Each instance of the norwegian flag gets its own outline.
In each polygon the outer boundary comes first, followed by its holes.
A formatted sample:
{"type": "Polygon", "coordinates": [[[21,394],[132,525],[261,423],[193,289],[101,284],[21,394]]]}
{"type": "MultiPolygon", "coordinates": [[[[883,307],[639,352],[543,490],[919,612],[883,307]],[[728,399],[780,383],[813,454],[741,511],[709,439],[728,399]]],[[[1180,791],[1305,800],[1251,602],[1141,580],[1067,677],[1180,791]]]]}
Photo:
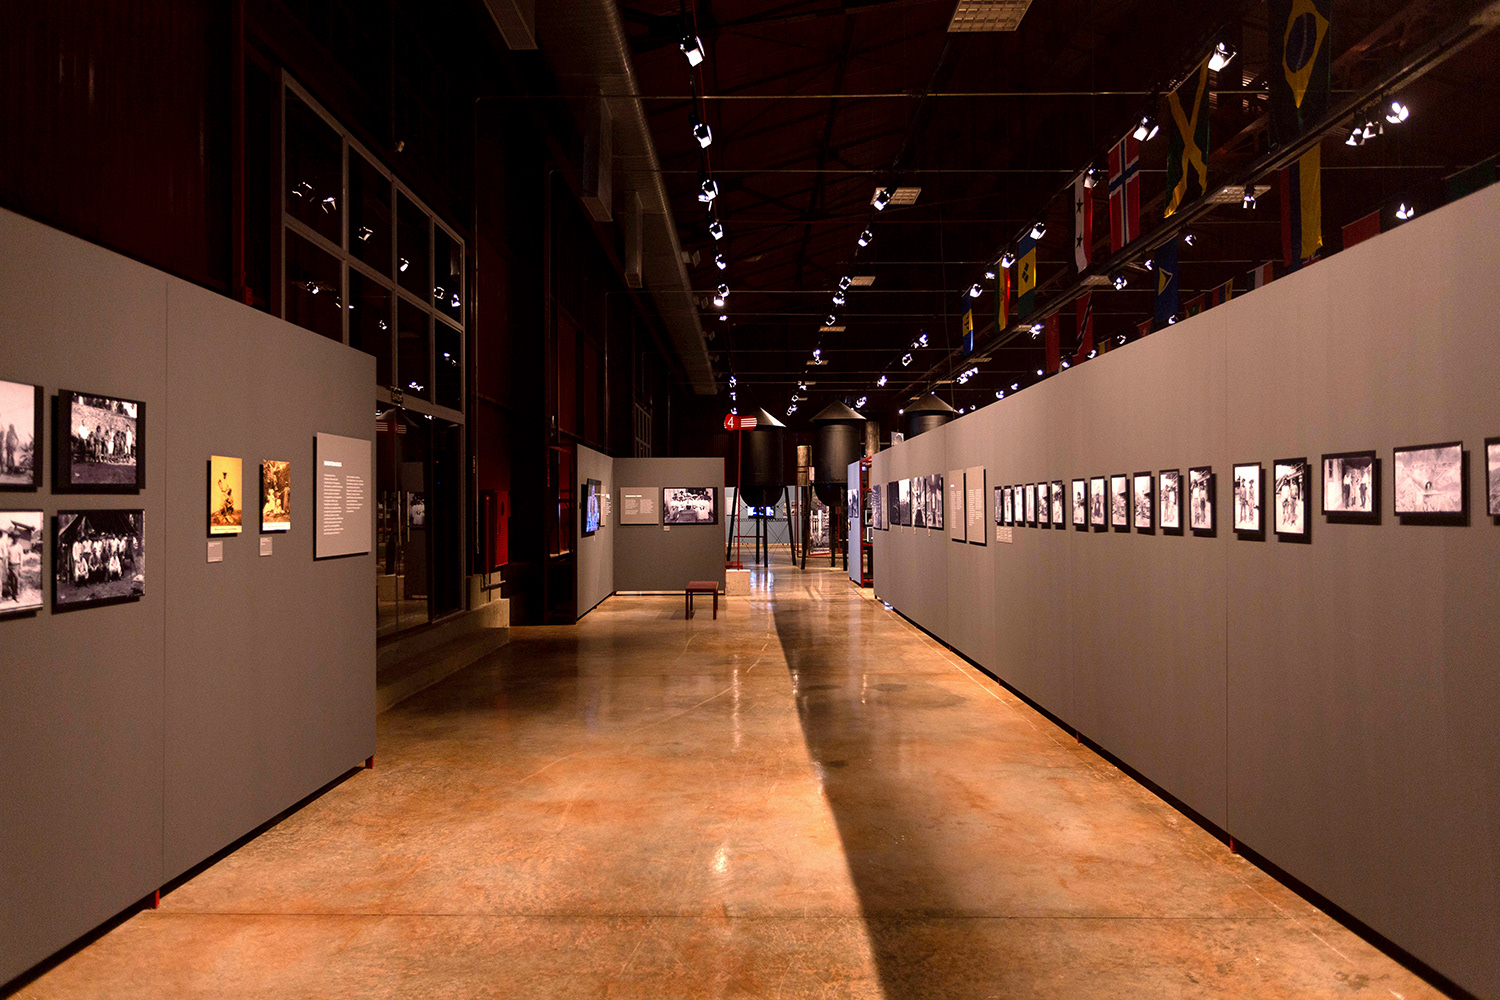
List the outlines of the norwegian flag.
{"type": "Polygon", "coordinates": [[[1140,199],[1139,142],[1130,134],[1110,149],[1109,156],[1109,204],[1112,253],[1116,253],[1125,245],[1140,236],[1140,199]]]}

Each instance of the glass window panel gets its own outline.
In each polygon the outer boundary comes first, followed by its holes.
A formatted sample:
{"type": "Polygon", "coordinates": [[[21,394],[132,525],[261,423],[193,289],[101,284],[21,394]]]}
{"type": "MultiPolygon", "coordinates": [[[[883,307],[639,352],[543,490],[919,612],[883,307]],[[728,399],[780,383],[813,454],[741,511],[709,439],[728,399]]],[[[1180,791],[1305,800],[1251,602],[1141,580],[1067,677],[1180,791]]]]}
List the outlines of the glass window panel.
{"type": "Polygon", "coordinates": [[[429,216],[404,196],[398,193],[397,270],[397,279],[402,287],[426,301],[433,288],[429,280],[429,216]]]}
{"type": "Polygon", "coordinates": [[[463,404],[464,378],[462,332],[439,319],[434,324],[435,342],[434,403],[461,411],[463,404]]]}
{"type": "Polygon", "coordinates": [[[402,299],[398,304],[397,326],[398,372],[399,387],[405,394],[428,400],[432,398],[429,364],[429,326],[431,322],[430,314],[402,299]]]}
{"type": "Polygon", "coordinates": [[[434,262],[435,270],[433,296],[437,312],[461,324],[463,320],[464,282],[462,246],[439,226],[434,225],[434,262]]]}
{"type": "Polygon", "coordinates": [[[343,342],[342,310],[341,265],[338,260],[295,232],[286,230],[286,320],[339,342],[343,342]]]}
{"type": "Polygon", "coordinates": [[[392,276],[391,240],[392,236],[391,181],[361,155],[351,150],[349,158],[350,168],[350,231],[349,248],[352,256],[384,275],[392,276]]]}
{"type": "Polygon", "coordinates": [[[288,93],[286,105],[286,145],[285,162],[286,204],[288,214],[306,224],[336,245],[342,246],[342,146],[339,134],[294,94],[288,93]]]}
{"type": "Polygon", "coordinates": [[[349,273],[350,292],[349,332],[351,346],[375,356],[377,363],[377,386],[390,386],[392,377],[392,356],[391,305],[392,291],[352,268],[349,273]]]}

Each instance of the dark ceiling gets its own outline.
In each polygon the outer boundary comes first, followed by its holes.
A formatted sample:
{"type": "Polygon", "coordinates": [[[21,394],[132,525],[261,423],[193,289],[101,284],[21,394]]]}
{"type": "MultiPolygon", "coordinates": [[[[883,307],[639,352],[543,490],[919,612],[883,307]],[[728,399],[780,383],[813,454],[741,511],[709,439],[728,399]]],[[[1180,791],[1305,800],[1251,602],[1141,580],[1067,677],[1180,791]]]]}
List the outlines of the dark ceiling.
{"type": "MultiPolygon", "coordinates": [[[[1044,217],[1049,228],[1038,255],[1040,309],[1074,286],[1071,198],[1062,189],[1147,111],[1160,116],[1158,94],[1222,38],[1233,40],[1241,55],[1212,80],[1210,190],[1265,153],[1265,2],[1207,4],[1193,0],[1036,0],[1014,33],[947,33],[955,0],[880,0],[798,3],[762,0],[621,0],[683,248],[700,256],[691,271],[721,376],[736,375],[739,407],[763,406],[782,417],[794,394],[804,397],[793,419],[809,416],[834,398],[886,417],[929,386],[964,410],[994,400],[996,392],[1036,381],[1042,345],[1024,332],[995,330],[993,290],[974,302],[980,349],[972,359],[958,352],[966,290],[1030,221],[1044,217]],[[869,203],[877,186],[920,186],[917,203],[876,213],[869,203]],[[697,190],[705,170],[720,186],[715,209],[727,235],[715,244],[697,190]],[[693,70],[677,47],[685,22],[703,41],[707,59],[693,70]],[[834,308],[831,298],[842,275],[874,275],[872,287],[849,289],[845,308],[834,308]],[[712,128],[713,145],[702,151],[690,132],[695,113],[712,128]],[[709,299],[720,280],[731,287],[722,322],[709,299]],[[961,387],[944,379],[977,360],[980,373],[961,387]],[[831,310],[844,332],[819,332],[831,310]],[[867,226],[876,238],[862,250],[855,241],[867,226]],[[731,264],[723,273],[712,262],[721,250],[731,264]],[[808,365],[815,347],[826,364],[808,365]],[[924,333],[928,347],[909,350],[924,333]]],[[[1499,81],[1490,35],[1398,91],[1413,119],[1357,150],[1341,145],[1345,133],[1324,140],[1324,219],[1326,251],[1338,251],[1340,226],[1404,198],[1432,208],[1441,203],[1443,178],[1500,150],[1499,81]]],[[[1332,0],[1334,99],[1367,86],[1477,5],[1452,0],[1332,0]]],[[[1272,175],[1255,211],[1224,204],[1191,225],[1196,241],[1180,262],[1185,300],[1280,256],[1282,223],[1272,175]]],[[[1138,336],[1136,324],[1153,312],[1151,284],[1134,279],[1126,290],[1095,294],[1096,340],[1138,336]]],[[[1142,146],[1142,230],[1148,235],[1161,218],[1167,143],[1165,134],[1142,146]]],[[[1095,190],[1096,261],[1109,256],[1105,184],[1095,190]]],[[[1068,354],[1077,337],[1070,308],[1062,312],[1060,343],[1068,354]]]]}

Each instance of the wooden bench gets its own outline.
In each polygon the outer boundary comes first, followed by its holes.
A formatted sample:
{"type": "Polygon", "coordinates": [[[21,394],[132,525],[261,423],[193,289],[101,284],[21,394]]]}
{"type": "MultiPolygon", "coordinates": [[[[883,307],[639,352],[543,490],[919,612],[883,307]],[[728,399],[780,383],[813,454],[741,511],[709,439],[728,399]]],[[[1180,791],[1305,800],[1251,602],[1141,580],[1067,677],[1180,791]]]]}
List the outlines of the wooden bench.
{"type": "Polygon", "coordinates": [[[711,594],[713,599],[713,617],[716,621],[717,613],[718,584],[714,581],[692,581],[687,584],[685,595],[686,606],[685,611],[685,617],[689,619],[693,616],[693,598],[695,594],[711,594]]]}

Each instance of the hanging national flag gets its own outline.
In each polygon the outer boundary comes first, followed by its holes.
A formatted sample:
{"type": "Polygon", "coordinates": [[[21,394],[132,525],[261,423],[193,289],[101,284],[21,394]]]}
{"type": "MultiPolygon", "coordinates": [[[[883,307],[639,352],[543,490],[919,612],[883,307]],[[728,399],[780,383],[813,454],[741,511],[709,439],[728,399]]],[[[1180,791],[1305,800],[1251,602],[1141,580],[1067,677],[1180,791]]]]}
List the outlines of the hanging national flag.
{"type": "Polygon", "coordinates": [[[1164,217],[1170,217],[1185,204],[1203,196],[1207,186],[1207,163],[1209,155],[1208,62],[1207,57],[1181,86],[1169,94],[1167,99],[1172,125],[1167,162],[1167,201],[1164,217]]]}
{"type": "Polygon", "coordinates": [[[1233,280],[1232,279],[1211,290],[1210,295],[1210,306],[1218,306],[1233,298],[1234,294],[1233,280]]]}
{"type": "Polygon", "coordinates": [[[1059,315],[1055,313],[1044,318],[1045,371],[1049,374],[1059,371],[1060,363],[1059,315]]]}
{"type": "Polygon", "coordinates": [[[1167,326],[1177,316],[1179,305],[1178,253],[1178,237],[1174,237],[1158,248],[1155,255],[1155,272],[1157,279],[1155,298],[1155,323],[1157,329],[1167,326]]]}
{"type": "Polygon", "coordinates": [[[1072,363],[1077,364],[1083,362],[1094,349],[1093,331],[1092,292],[1086,292],[1076,300],[1078,339],[1078,346],[1072,363]]]}
{"type": "Polygon", "coordinates": [[[1360,219],[1346,225],[1342,229],[1342,247],[1346,250],[1359,243],[1378,235],[1381,231],[1381,211],[1377,210],[1360,219]]]}
{"type": "Polygon", "coordinates": [[[1268,262],[1248,272],[1248,287],[1253,290],[1261,288],[1270,283],[1274,280],[1274,262],[1268,262]]]}
{"type": "Polygon", "coordinates": [[[1323,245],[1321,227],[1321,147],[1314,144],[1299,160],[1280,171],[1283,257],[1283,265],[1289,269],[1296,269],[1316,255],[1323,245]]]}
{"type": "Polygon", "coordinates": [[[1080,273],[1088,269],[1090,263],[1092,243],[1092,218],[1093,212],[1092,191],[1085,183],[1087,176],[1087,172],[1079,175],[1074,181],[1073,190],[1075,225],[1075,263],[1080,273]]]}
{"type": "Polygon", "coordinates": [[[1473,166],[1445,178],[1447,197],[1450,202],[1475,192],[1496,182],[1497,177],[1496,166],[1496,157],[1493,156],[1473,166]]]}
{"type": "Polygon", "coordinates": [[[1205,307],[1205,295],[1201,294],[1187,302],[1183,309],[1184,318],[1189,318],[1197,315],[1201,313],[1205,307]]]}
{"type": "Polygon", "coordinates": [[[1010,277],[1008,268],[996,267],[996,308],[995,325],[997,333],[1005,331],[1009,324],[1009,303],[1010,277]]]}
{"type": "Polygon", "coordinates": [[[1295,140],[1327,114],[1330,87],[1329,16],[1332,0],[1268,0],[1270,63],[1268,75],[1270,87],[1270,140],[1274,148],[1295,140]]]}
{"type": "Polygon", "coordinates": [[[1017,262],[1017,316],[1023,319],[1034,311],[1035,300],[1037,241],[1028,234],[1019,239],[1017,262]]]}
{"type": "Polygon", "coordinates": [[[1111,148],[1109,155],[1109,196],[1111,243],[1112,253],[1117,253],[1124,246],[1140,236],[1140,198],[1139,143],[1132,135],[1128,135],[1111,148]]]}
{"type": "Polygon", "coordinates": [[[973,310],[969,309],[963,314],[961,322],[962,340],[962,350],[965,355],[972,353],[974,348],[974,333],[973,310]]]}
{"type": "MultiPolygon", "coordinates": [[[[1138,338],[1142,338],[1149,335],[1153,331],[1154,318],[1149,318],[1142,321],[1137,324],[1138,338]]],[[[1109,343],[1106,340],[1106,350],[1109,343]]]]}

